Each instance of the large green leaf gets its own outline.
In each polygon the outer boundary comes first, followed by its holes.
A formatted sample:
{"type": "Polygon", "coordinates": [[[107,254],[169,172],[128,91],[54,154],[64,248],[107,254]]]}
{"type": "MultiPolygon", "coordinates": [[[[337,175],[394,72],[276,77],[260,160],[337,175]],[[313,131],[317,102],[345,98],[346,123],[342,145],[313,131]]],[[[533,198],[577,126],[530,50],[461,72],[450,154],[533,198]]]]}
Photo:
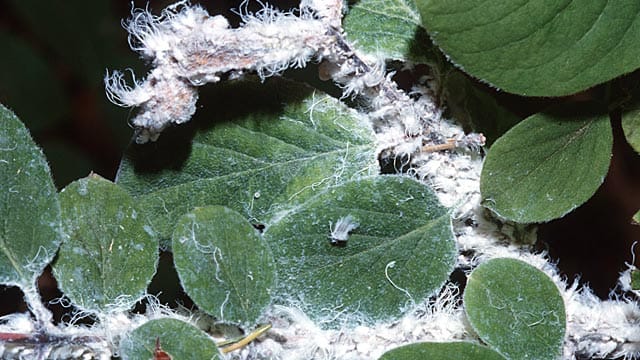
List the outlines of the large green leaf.
{"type": "Polygon", "coordinates": [[[346,183],[321,193],[267,229],[265,238],[273,247],[278,264],[281,301],[300,301],[308,307],[304,311],[314,318],[326,320],[327,309],[361,313],[370,321],[388,320],[406,311],[415,303],[431,295],[440,288],[453,269],[456,255],[456,248],[449,215],[428,187],[409,178],[393,176],[377,176],[346,183]],[[340,218],[359,225],[352,230],[344,246],[332,244],[331,237],[335,238],[340,218]]]}
{"type": "Polygon", "coordinates": [[[531,96],[559,96],[575,93],[634,70],[640,66],[640,49],[637,45],[640,40],[640,2],[633,0],[608,1],[604,0],[579,1],[563,0],[523,0],[513,1],[491,0],[416,0],[425,27],[437,44],[450,56],[451,60],[470,74],[506,91],[531,96]]]}
{"type": "Polygon", "coordinates": [[[559,290],[547,275],[530,265],[519,260],[503,258],[491,260],[481,265],[470,274],[464,294],[464,306],[470,323],[482,340],[509,359],[556,359],[560,357],[566,326],[564,303],[559,290]]]}
{"type": "Polygon", "coordinates": [[[521,223],[545,222],[565,215],[590,198],[602,183],[609,167],[612,145],[612,132],[607,115],[576,115],[571,113],[549,112],[531,116],[512,128],[492,146],[485,161],[481,177],[481,191],[484,205],[503,217],[521,223]]]}
{"type": "Polygon", "coordinates": [[[62,190],[60,194],[64,229],[69,239],[61,246],[59,255],[53,269],[60,288],[79,308],[95,312],[122,311],[129,309],[145,294],[146,288],[155,272],[158,256],[158,244],[153,238],[143,213],[138,209],[130,195],[120,187],[96,175],[91,175],[85,178],[75,181],[62,190]]]}
{"type": "Polygon", "coordinates": [[[503,356],[491,349],[487,347],[468,342],[449,342],[443,343],[426,342],[422,343],[418,343],[402,346],[391,350],[382,355],[381,360],[427,360],[431,359],[444,360],[506,360],[503,356]]]}
{"type": "Polygon", "coordinates": [[[416,62],[424,62],[435,57],[429,54],[432,47],[420,23],[420,16],[413,0],[361,0],[353,4],[344,18],[343,25],[348,38],[356,43],[358,48],[380,55],[385,59],[410,60],[416,62]]]}
{"type": "Polygon", "coordinates": [[[276,270],[272,253],[266,242],[260,237],[257,230],[240,214],[228,208],[220,206],[210,206],[196,209],[179,220],[173,235],[173,250],[175,266],[185,290],[201,310],[217,317],[220,321],[239,323],[245,325],[253,325],[271,300],[271,293],[275,285],[276,270]]]}
{"type": "MultiPolygon", "coordinates": [[[[170,134],[163,134],[158,143],[147,145],[134,145],[121,165],[117,182],[132,192],[153,221],[154,228],[163,240],[169,239],[178,218],[198,206],[223,205],[235,210],[254,223],[265,223],[285,208],[299,204],[323,189],[376,170],[374,135],[367,120],[356,115],[333,98],[309,92],[308,88],[272,78],[256,96],[266,98],[265,102],[272,104],[289,103],[283,109],[261,108],[251,103],[252,98],[232,86],[224,87],[219,96],[241,97],[250,104],[243,105],[246,115],[224,113],[214,114],[216,122],[204,124],[205,128],[197,132],[190,146],[185,148],[190,139],[177,139],[170,134]],[[308,97],[303,101],[299,101],[300,94],[308,97]]],[[[260,84],[248,83],[255,88],[260,84]]]]}
{"type": "Polygon", "coordinates": [[[165,318],[150,321],[137,328],[122,340],[120,344],[120,356],[125,360],[155,359],[154,353],[158,348],[175,360],[211,360],[223,358],[212,338],[202,331],[187,323],[176,319],[165,318]]]}
{"type": "Polygon", "coordinates": [[[49,168],[42,152],[33,141],[27,130],[17,117],[9,110],[0,104],[0,276],[0,283],[19,286],[23,288],[34,288],[36,279],[53,258],[63,238],[61,230],[60,207],[55,187],[51,177],[49,168]]]}

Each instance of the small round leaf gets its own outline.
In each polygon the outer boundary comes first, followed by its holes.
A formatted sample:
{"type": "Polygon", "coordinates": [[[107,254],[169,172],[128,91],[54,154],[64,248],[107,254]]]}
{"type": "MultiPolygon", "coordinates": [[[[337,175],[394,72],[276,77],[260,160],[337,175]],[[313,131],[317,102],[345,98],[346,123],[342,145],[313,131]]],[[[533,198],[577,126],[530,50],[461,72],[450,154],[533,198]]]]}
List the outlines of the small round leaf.
{"type": "Polygon", "coordinates": [[[564,337],[566,324],[564,302],[557,287],[546,274],[530,265],[519,260],[502,258],[491,260],[481,265],[470,274],[464,294],[464,307],[470,323],[482,340],[509,359],[556,359],[560,356],[564,337]]]}
{"type": "Polygon", "coordinates": [[[202,331],[191,325],[180,320],[168,318],[149,321],[134,330],[120,342],[120,356],[125,360],[154,359],[154,351],[161,350],[175,360],[210,360],[222,358],[218,349],[212,338],[202,331]]]}
{"type": "Polygon", "coordinates": [[[53,268],[55,276],[62,291],[78,306],[86,310],[98,312],[113,311],[123,311],[132,307],[144,294],[155,272],[158,258],[158,243],[153,239],[144,216],[137,207],[129,194],[114,183],[93,174],[85,178],[75,181],[62,190],[60,194],[64,229],[69,239],[61,246],[58,258],[53,268]]]}
{"type": "Polygon", "coordinates": [[[173,235],[173,243],[174,263],[184,289],[201,309],[222,321],[238,323],[245,325],[255,323],[265,308],[271,301],[271,292],[275,284],[275,264],[271,251],[253,226],[240,214],[228,208],[220,206],[200,207],[180,218],[173,235]]]}
{"type": "Polygon", "coordinates": [[[379,360],[427,360],[431,359],[444,360],[506,360],[503,356],[491,349],[487,347],[468,342],[448,342],[444,343],[428,342],[423,342],[402,346],[391,350],[385,353],[379,360]]]}

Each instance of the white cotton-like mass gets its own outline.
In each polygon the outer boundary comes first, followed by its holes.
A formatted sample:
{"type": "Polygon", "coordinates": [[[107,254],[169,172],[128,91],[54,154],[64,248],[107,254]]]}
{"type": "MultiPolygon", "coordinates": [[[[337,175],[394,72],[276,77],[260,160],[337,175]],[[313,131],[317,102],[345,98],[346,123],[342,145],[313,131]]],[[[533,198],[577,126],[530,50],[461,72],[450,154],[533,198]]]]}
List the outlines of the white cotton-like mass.
{"type": "Polygon", "coordinates": [[[144,80],[136,81],[130,86],[126,84],[122,73],[114,72],[104,78],[107,97],[115,104],[128,107],[139,107],[139,113],[130,121],[137,130],[137,141],[142,143],[150,140],[154,141],[165,128],[172,124],[179,124],[190,120],[196,110],[197,86],[219,81],[223,75],[235,78],[248,71],[252,71],[263,77],[275,75],[290,67],[304,67],[308,61],[321,58],[331,44],[332,36],[326,34],[326,25],[319,20],[312,19],[310,15],[296,16],[266,7],[256,14],[244,14],[241,28],[231,29],[227,20],[220,15],[211,16],[201,7],[182,1],[164,10],[159,17],[141,9],[133,10],[131,18],[124,25],[130,34],[129,41],[132,48],[151,61],[154,68],[144,80]]]}
{"type": "Polygon", "coordinates": [[[337,220],[334,227],[331,223],[330,228],[331,231],[330,236],[332,243],[337,242],[343,242],[348,241],[349,233],[359,227],[359,225],[351,215],[348,215],[337,220]]]}

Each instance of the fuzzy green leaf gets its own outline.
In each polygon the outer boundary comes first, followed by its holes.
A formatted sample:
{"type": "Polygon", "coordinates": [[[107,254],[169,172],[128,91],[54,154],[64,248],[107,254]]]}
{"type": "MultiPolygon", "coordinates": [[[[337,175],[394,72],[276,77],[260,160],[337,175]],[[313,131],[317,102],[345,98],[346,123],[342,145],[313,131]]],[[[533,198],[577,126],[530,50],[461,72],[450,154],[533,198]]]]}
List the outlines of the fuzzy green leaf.
{"type": "Polygon", "coordinates": [[[631,289],[634,290],[640,290],[640,270],[636,269],[633,269],[631,272],[630,277],[631,275],[631,289]]]}
{"type": "Polygon", "coordinates": [[[481,191],[484,205],[503,217],[521,223],[545,222],[563,216],[589,199],[603,182],[609,167],[612,145],[612,132],[607,115],[580,115],[551,112],[531,116],[515,126],[493,144],[486,158],[481,177],[481,191]]]}
{"type": "Polygon", "coordinates": [[[634,223],[640,225],[640,211],[637,212],[633,215],[632,219],[634,223]]]}
{"type": "Polygon", "coordinates": [[[519,260],[505,258],[491,260],[481,265],[470,274],[464,294],[464,305],[470,323],[481,339],[510,360],[524,359],[559,359],[564,338],[566,322],[564,304],[558,289],[548,276],[534,267],[519,260]]]}
{"type": "Polygon", "coordinates": [[[413,0],[361,0],[353,4],[344,18],[343,25],[348,38],[357,43],[357,47],[379,55],[386,59],[408,60],[416,62],[424,62],[433,57],[429,54],[431,46],[427,37],[420,23],[420,16],[413,0]]]}
{"type": "Polygon", "coordinates": [[[378,176],[350,182],[326,190],[266,230],[265,238],[273,247],[279,269],[279,283],[284,302],[300,300],[309,307],[304,311],[317,319],[322,319],[328,309],[339,309],[347,313],[360,312],[370,322],[390,319],[408,310],[413,304],[431,295],[440,288],[453,269],[456,255],[456,248],[449,215],[428,187],[408,178],[393,176],[378,176]],[[349,217],[359,226],[352,230],[343,246],[331,245],[332,228],[335,236],[338,219],[349,217]]]}
{"type": "Polygon", "coordinates": [[[633,147],[636,152],[640,153],[640,109],[636,109],[624,113],[622,119],[622,126],[627,142],[633,147]]]}
{"type": "Polygon", "coordinates": [[[138,196],[138,200],[153,221],[154,229],[162,239],[169,239],[178,218],[198,206],[221,205],[231,208],[254,223],[265,223],[281,211],[280,206],[293,207],[325,188],[376,170],[373,133],[366,119],[358,117],[336,100],[327,96],[311,93],[307,87],[273,79],[263,86],[251,82],[247,85],[262,89],[258,94],[247,93],[236,87],[226,87],[220,93],[221,100],[265,98],[264,102],[272,105],[288,102],[284,109],[259,108],[254,104],[247,115],[236,115],[247,110],[247,104],[242,104],[243,109],[232,109],[236,113],[211,115],[215,123],[201,124],[207,127],[197,132],[190,146],[184,149],[190,139],[177,139],[165,133],[156,144],[135,145],[124,160],[118,175],[117,182],[138,196]],[[303,101],[299,100],[300,95],[307,97],[303,101]]]}
{"type": "Polygon", "coordinates": [[[57,194],[48,165],[42,152],[33,141],[28,131],[14,113],[0,104],[0,222],[2,223],[0,231],[0,283],[19,286],[23,288],[31,288],[35,286],[35,281],[45,267],[53,258],[63,238],[61,230],[60,206],[57,194]]]}
{"type": "Polygon", "coordinates": [[[402,346],[391,350],[382,355],[381,360],[416,360],[427,359],[450,360],[506,360],[503,356],[491,349],[487,347],[468,342],[449,342],[443,343],[426,342],[422,343],[418,343],[402,346]]]}
{"type": "Polygon", "coordinates": [[[221,359],[222,357],[217,347],[212,338],[202,331],[191,325],[180,320],[167,318],[149,321],[132,331],[128,336],[124,337],[120,344],[120,355],[124,360],[154,359],[154,353],[158,341],[160,349],[170,356],[171,359],[190,360],[208,360],[221,359]]]}
{"type": "Polygon", "coordinates": [[[58,259],[54,265],[54,274],[62,291],[78,306],[85,310],[98,312],[127,310],[144,295],[146,288],[155,272],[158,256],[158,244],[153,238],[144,215],[137,207],[129,194],[117,185],[96,175],[91,175],[68,185],[60,194],[64,230],[70,238],[61,246],[58,259]]]}
{"type": "Polygon", "coordinates": [[[506,91],[529,96],[560,96],[575,93],[640,68],[640,49],[636,44],[640,42],[640,2],[633,0],[610,1],[602,0],[585,1],[555,0],[504,1],[499,0],[416,0],[425,27],[437,44],[450,56],[451,60],[470,74],[506,91]]]}
{"type": "Polygon", "coordinates": [[[196,209],[179,220],[173,235],[173,248],[175,266],[185,290],[201,310],[218,317],[219,321],[232,322],[247,325],[253,325],[271,300],[271,292],[275,285],[276,270],[272,253],[255,228],[237,212],[221,206],[210,206],[196,209]]]}

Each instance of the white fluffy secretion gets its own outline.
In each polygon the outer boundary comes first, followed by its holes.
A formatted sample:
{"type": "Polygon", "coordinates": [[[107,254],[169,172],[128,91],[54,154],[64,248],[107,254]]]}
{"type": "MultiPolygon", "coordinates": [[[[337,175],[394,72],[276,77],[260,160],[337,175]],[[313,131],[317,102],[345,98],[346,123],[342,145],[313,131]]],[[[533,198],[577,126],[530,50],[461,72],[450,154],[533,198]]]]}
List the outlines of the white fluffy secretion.
{"type": "Polygon", "coordinates": [[[325,26],[321,21],[311,19],[305,12],[300,17],[266,8],[256,14],[244,14],[242,27],[236,29],[230,28],[228,21],[222,16],[211,16],[202,7],[182,1],[165,9],[160,16],[155,16],[146,10],[134,10],[125,27],[130,34],[129,42],[133,49],[152,61],[154,68],[143,82],[134,80],[133,87],[126,85],[120,72],[109,73],[105,78],[107,97],[119,106],[137,106],[141,109],[131,123],[139,130],[137,141],[144,142],[157,139],[161,131],[172,123],[178,124],[189,120],[196,110],[197,86],[207,83],[220,81],[221,76],[238,77],[246,71],[254,71],[264,77],[278,73],[291,66],[303,66],[326,47],[328,36],[324,34],[325,26]]]}
{"type": "Polygon", "coordinates": [[[127,85],[121,72],[106,73],[105,82],[107,97],[118,106],[139,107],[139,113],[130,121],[137,130],[137,142],[155,141],[166,126],[187,122],[196,111],[197,86],[219,81],[224,77],[235,80],[248,72],[256,73],[262,78],[276,74],[290,67],[304,67],[308,61],[321,61],[320,77],[333,80],[344,88],[344,97],[357,94],[370,101],[371,115],[375,127],[379,129],[400,126],[405,135],[417,136],[439,119],[439,110],[429,102],[416,102],[398,88],[385,71],[384,59],[360,53],[345,39],[340,23],[343,4],[341,0],[306,0],[301,3],[300,15],[276,10],[267,6],[257,13],[243,13],[241,27],[231,28],[227,19],[219,15],[211,16],[202,8],[182,1],[165,9],[160,16],[154,16],[146,10],[134,10],[125,27],[130,34],[129,41],[132,48],[151,61],[154,67],[144,80],[136,80],[132,73],[133,85],[127,85]]]}
{"type": "Polygon", "coordinates": [[[331,221],[329,225],[330,229],[330,238],[332,243],[334,244],[348,241],[349,233],[359,227],[359,223],[355,221],[355,220],[351,215],[347,215],[347,216],[339,218],[336,222],[334,228],[331,221]]]}

